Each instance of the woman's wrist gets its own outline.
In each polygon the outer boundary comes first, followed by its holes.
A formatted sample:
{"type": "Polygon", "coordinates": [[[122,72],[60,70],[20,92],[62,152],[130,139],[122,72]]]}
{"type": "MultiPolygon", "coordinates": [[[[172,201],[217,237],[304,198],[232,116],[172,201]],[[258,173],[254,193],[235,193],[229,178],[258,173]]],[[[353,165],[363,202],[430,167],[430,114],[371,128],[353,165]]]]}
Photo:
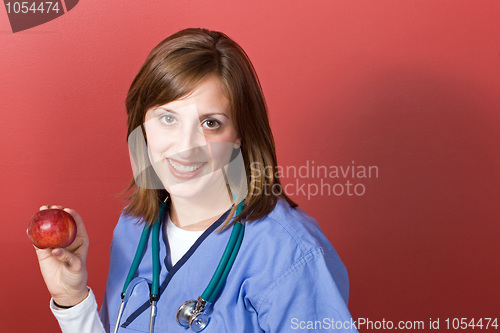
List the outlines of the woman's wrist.
{"type": "Polygon", "coordinates": [[[87,298],[89,294],[90,289],[87,287],[83,290],[74,295],[68,296],[62,296],[52,297],[54,305],[58,308],[61,309],[67,309],[77,305],[87,298]]]}

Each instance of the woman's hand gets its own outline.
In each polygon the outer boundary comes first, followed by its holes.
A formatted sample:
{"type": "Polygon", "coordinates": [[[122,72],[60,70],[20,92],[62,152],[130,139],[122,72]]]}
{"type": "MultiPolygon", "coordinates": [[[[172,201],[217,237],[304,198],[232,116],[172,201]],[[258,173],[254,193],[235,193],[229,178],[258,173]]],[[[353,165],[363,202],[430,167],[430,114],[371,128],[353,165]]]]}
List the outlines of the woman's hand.
{"type": "MultiPolygon", "coordinates": [[[[63,306],[72,306],[77,304],[84,300],[88,294],[86,261],[89,243],[88,236],[82,219],[77,212],[68,208],[63,209],[73,216],[77,226],[77,234],[73,243],[66,248],[44,249],[35,248],[39,263],[42,275],[49,291],[56,303],[63,306]]],[[[62,209],[64,207],[54,205],[50,207],[62,209]]],[[[40,210],[48,209],[48,206],[41,206],[40,210]]]]}

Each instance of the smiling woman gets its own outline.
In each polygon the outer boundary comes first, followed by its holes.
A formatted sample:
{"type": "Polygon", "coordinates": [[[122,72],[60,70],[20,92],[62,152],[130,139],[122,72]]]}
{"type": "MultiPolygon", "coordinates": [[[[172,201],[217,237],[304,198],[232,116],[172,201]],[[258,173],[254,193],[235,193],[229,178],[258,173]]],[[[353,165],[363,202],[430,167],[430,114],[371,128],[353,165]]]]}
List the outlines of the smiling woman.
{"type": "MultiPolygon", "coordinates": [[[[131,85],[126,103],[128,116],[128,126],[129,144],[131,134],[140,127],[144,126],[147,114],[153,109],[165,109],[165,105],[169,104],[167,110],[194,105],[190,100],[203,102],[203,110],[191,109],[192,122],[204,113],[215,112],[226,114],[232,137],[222,138],[241,146],[241,150],[245,165],[249,196],[247,204],[242,213],[249,220],[256,220],[268,214],[276,204],[278,197],[258,195],[279,182],[279,177],[266,177],[265,167],[276,168],[277,163],[273,137],[269,124],[267,109],[258,78],[251,63],[243,49],[224,34],[200,29],[186,29],[167,38],[153,49],[131,85]],[[258,173],[250,169],[249,164],[256,162],[263,167],[258,173]]],[[[166,192],[154,185],[151,190],[137,187],[131,197],[131,203],[126,209],[126,213],[142,217],[149,223],[153,222],[158,212],[158,198],[165,198],[166,192]]],[[[151,173],[141,175],[147,182],[157,184],[156,175],[151,173]]],[[[234,214],[236,207],[234,207],[222,227],[226,227],[234,214]]],[[[294,207],[295,205],[286,194],[279,195],[294,207]]],[[[197,141],[186,145],[199,144],[205,139],[199,134],[197,141]]],[[[219,133],[204,132],[208,140],[219,133]]],[[[131,182],[129,189],[135,186],[137,179],[131,182]]],[[[177,139],[188,140],[185,138],[177,136],[177,139]]]]}
{"type": "MultiPolygon", "coordinates": [[[[274,144],[261,87],[250,61],[241,47],[223,33],[201,29],[187,29],[170,36],[153,49],[130,87],[126,102],[128,117],[128,140],[134,177],[129,187],[134,189],[114,231],[106,293],[99,316],[94,296],[86,284],[85,258],[88,245],[86,234],[79,237],[84,240],[77,252],[58,249],[44,254],[56,258],[49,263],[40,260],[41,272],[59,269],[57,274],[44,274],[45,280],[53,297],[52,310],[64,332],[141,332],[185,332],[187,328],[209,332],[288,332],[294,328],[294,318],[315,321],[333,317],[342,322],[349,322],[347,272],[335,250],[314,220],[289,199],[285,193],[269,191],[276,186],[280,186],[274,144]],[[144,313],[150,308],[150,316],[144,313]]],[[[356,332],[354,327],[343,331],[356,332]]]]}
{"type": "MultiPolygon", "coordinates": [[[[215,76],[210,76],[199,84],[197,88],[187,96],[147,111],[144,126],[146,132],[148,156],[156,175],[160,178],[163,188],[176,204],[170,206],[170,218],[177,227],[185,227],[197,224],[197,228],[204,230],[214,222],[213,218],[218,217],[230,207],[233,199],[226,187],[226,178],[221,169],[230,164],[233,151],[242,145],[230,116],[230,103],[221,90],[219,81],[215,76]],[[178,207],[191,207],[185,211],[178,207]],[[197,222],[203,221],[201,225],[197,222]]],[[[241,193],[242,199],[247,193],[241,193]]],[[[244,170],[239,174],[244,176],[244,170]]]]}

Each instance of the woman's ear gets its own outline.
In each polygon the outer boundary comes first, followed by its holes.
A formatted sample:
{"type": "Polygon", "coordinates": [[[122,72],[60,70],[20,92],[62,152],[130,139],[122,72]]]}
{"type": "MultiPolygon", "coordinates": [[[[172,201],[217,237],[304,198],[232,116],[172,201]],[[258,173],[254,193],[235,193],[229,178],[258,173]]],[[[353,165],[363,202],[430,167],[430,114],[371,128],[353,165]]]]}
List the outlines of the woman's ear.
{"type": "Polygon", "coordinates": [[[235,149],[239,149],[241,146],[241,139],[239,138],[235,140],[233,147],[235,149]]]}

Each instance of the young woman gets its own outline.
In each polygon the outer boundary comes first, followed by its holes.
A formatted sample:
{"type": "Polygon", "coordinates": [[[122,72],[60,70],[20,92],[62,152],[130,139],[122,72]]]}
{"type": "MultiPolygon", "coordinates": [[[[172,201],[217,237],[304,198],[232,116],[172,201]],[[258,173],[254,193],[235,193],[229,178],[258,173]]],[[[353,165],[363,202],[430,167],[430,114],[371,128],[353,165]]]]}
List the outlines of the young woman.
{"type": "Polygon", "coordinates": [[[222,33],[203,29],[187,29],[170,36],[153,49],[132,84],[126,102],[128,117],[128,138],[134,177],[128,189],[134,189],[114,231],[105,300],[98,315],[95,297],[87,286],[86,259],[88,240],[81,217],[69,208],[78,223],[78,237],[67,249],[36,250],[44,279],[52,296],[51,308],[64,332],[185,332],[190,329],[206,332],[278,332],[315,331],[332,329],[355,332],[347,306],[348,294],[347,272],[336,252],[315,221],[294,204],[283,192],[277,174],[276,155],[265,102],[255,70],[242,48],[222,33]]]}

